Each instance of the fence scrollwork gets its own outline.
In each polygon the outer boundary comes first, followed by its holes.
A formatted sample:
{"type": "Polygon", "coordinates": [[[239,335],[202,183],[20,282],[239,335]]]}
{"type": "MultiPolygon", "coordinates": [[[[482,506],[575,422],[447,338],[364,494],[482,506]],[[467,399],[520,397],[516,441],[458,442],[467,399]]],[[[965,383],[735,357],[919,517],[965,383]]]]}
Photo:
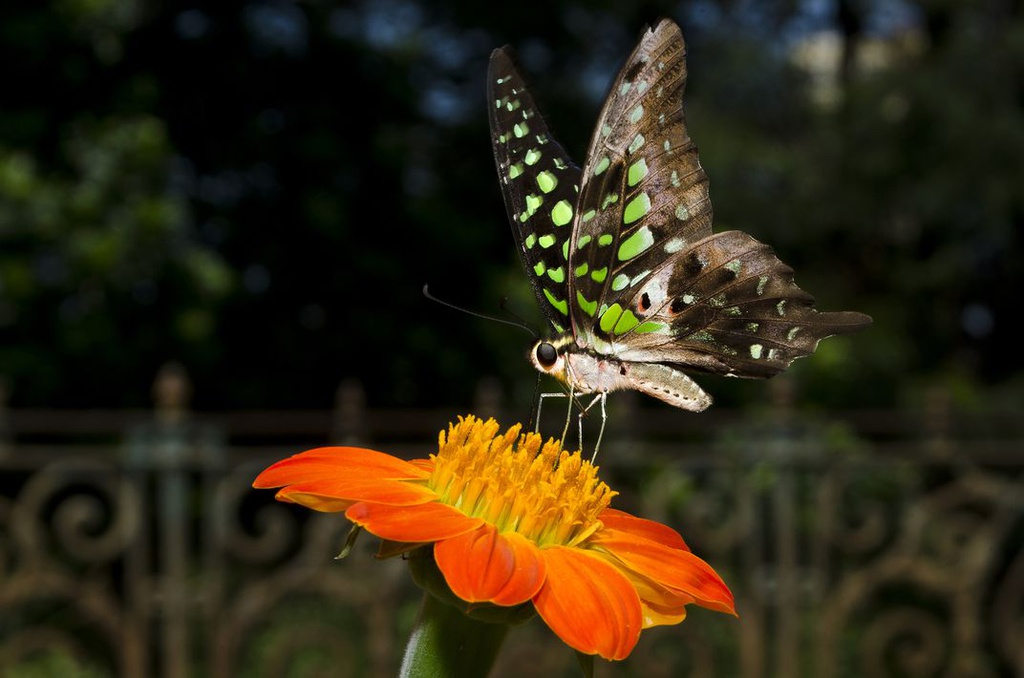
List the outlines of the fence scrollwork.
{"type": "MultiPolygon", "coordinates": [[[[107,433],[107,443],[79,443],[75,429],[55,437],[53,413],[0,412],[4,425],[0,454],[0,670],[70,668],[89,675],[235,676],[392,674],[419,598],[400,559],[377,561],[366,534],[346,560],[336,561],[349,527],[342,517],[298,510],[250,487],[255,474],[274,460],[332,440],[388,449],[390,430],[374,422],[398,422],[405,446],[415,429],[444,415],[369,411],[357,382],[344,382],[332,416],[271,413],[248,416],[189,413],[189,385],[181,369],[168,369],[156,389],[159,407],[144,417],[131,412],[107,433]],[[294,445],[265,437],[273,430],[296,432],[294,445]],[[322,429],[304,428],[302,422],[326,422],[322,429]]],[[[1024,674],[1024,431],[1003,432],[974,421],[958,426],[935,398],[925,416],[909,416],[902,429],[893,429],[895,418],[849,413],[843,420],[797,415],[781,406],[755,415],[718,413],[709,419],[652,416],[641,437],[616,439],[614,410],[602,465],[639,513],[675,525],[698,554],[714,564],[735,592],[740,621],[707,615],[692,623],[649,632],[627,665],[642,675],[989,676],[1024,674]],[[987,431],[984,461],[976,457],[979,431],[987,431]]],[[[543,632],[543,625],[533,624],[510,636],[498,675],[574,672],[572,658],[543,632]]],[[[479,389],[488,410],[501,415],[500,390],[490,381],[479,389]]],[[[420,441],[432,441],[437,431],[423,429],[420,441]]],[[[632,408],[628,420],[648,416],[632,408]]]]}

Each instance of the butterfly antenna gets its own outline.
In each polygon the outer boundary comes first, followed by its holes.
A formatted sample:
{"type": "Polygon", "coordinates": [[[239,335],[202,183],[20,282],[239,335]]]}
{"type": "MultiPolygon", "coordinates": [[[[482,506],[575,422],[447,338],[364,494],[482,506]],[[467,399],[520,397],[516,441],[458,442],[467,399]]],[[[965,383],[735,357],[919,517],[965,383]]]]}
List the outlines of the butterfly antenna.
{"type": "Polygon", "coordinates": [[[479,312],[464,308],[434,296],[428,289],[428,283],[423,286],[423,293],[425,297],[448,308],[465,313],[478,318],[497,322],[519,328],[531,334],[534,339],[539,338],[539,333],[527,324],[520,318],[516,315],[511,313],[505,306],[505,299],[503,298],[501,305],[502,309],[513,316],[512,320],[479,312]]]}

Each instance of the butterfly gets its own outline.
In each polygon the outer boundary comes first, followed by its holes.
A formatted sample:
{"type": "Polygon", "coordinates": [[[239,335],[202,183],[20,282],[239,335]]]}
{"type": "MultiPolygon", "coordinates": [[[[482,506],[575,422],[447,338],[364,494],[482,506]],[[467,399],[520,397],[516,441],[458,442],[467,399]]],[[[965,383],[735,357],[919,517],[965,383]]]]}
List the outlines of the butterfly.
{"type": "Polygon", "coordinates": [[[685,410],[700,412],[710,405],[713,399],[685,372],[694,371],[739,377],[768,378],[786,369],[794,359],[813,353],[820,339],[861,329],[871,323],[871,318],[858,312],[817,312],[813,297],[793,283],[793,270],[778,259],[769,246],[738,230],[713,233],[708,181],[686,127],[682,106],[687,74],[684,38],[675,22],[665,20],[646,30],[612,85],[591,138],[584,165],[580,169],[551,134],[506,46],[491,53],[488,75],[489,121],[499,180],[518,250],[541,308],[556,335],[536,341],[529,354],[534,368],[561,381],[570,396],[570,416],[576,395],[596,394],[586,410],[599,400],[603,411],[608,392],[624,389],[636,390],[685,410]]]}

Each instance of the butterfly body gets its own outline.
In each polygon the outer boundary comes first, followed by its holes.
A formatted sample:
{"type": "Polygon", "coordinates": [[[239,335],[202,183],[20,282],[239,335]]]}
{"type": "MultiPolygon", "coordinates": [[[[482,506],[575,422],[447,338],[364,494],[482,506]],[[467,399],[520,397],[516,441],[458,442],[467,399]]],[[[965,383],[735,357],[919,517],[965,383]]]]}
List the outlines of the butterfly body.
{"type": "Polygon", "coordinates": [[[529,356],[535,368],[562,381],[571,395],[634,389],[686,410],[701,411],[711,404],[711,399],[683,370],[762,379],[781,372],[795,359],[813,352],[820,338],[865,327],[871,318],[855,312],[824,313],[813,310],[813,297],[795,285],[792,272],[767,245],[740,231],[713,232],[708,182],[683,118],[682,97],[686,81],[685,46],[677,25],[665,19],[644,34],[614,82],[595,129],[583,168],[577,166],[549,131],[506,47],[493,52],[489,70],[490,125],[499,179],[516,242],[542,310],[556,336],[536,342],[529,356]]]}
{"type": "Polygon", "coordinates": [[[538,371],[551,375],[563,383],[575,394],[605,394],[618,390],[635,390],[645,393],[682,409],[700,412],[711,404],[711,398],[686,374],[670,365],[651,362],[621,360],[611,355],[603,354],[573,346],[572,336],[563,336],[550,340],[542,340],[536,343],[530,353],[531,362],[538,371]],[[554,348],[555,360],[543,359],[544,345],[554,348]]]}

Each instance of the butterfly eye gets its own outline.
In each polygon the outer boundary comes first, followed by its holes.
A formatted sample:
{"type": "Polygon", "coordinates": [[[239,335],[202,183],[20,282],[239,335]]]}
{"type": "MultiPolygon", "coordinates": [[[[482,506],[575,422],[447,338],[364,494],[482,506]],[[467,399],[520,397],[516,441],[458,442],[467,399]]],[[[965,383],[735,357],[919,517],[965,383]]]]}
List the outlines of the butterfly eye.
{"type": "Polygon", "coordinates": [[[535,351],[535,354],[539,364],[545,368],[553,366],[557,359],[557,352],[555,348],[551,343],[543,342],[538,345],[535,351]]]}

